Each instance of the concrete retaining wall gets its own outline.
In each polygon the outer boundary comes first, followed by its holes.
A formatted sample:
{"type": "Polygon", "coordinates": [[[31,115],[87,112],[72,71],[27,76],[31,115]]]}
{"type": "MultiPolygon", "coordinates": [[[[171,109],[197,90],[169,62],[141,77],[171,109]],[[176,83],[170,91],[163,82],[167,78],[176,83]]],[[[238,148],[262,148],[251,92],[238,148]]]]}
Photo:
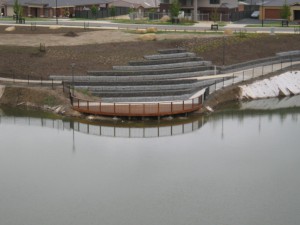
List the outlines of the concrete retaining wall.
{"type": "Polygon", "coordinates": [[[207,61],[197,61],[193,62],[175,63],[168,64],[150,65],[131,66],[113,66],[113,70],[130,71],[135,71],[152,70],[160,70],[176,68],[185,68],[199,66],[210,66],[211,64],[211,62],[207,61]]]}

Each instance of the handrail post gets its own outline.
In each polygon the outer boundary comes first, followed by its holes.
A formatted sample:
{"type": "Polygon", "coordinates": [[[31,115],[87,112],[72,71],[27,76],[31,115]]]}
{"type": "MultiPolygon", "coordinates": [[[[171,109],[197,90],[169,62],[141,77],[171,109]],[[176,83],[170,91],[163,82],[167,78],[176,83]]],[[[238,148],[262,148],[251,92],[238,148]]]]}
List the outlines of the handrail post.
{"type": "Polygon", "coordinates": [[[89,110],[89,101],[87,101],[87,110],[89,110]]]}
{"type": "Polygon", "coordinates": [[[171,113],[173,113],[173,102],[171,102],[171,113]]]}
{"type": "Polygon", "coordinates": [[[100,114],[102,110],[101,107],[102,109],[101,101],[99,102],[99,106],[100,114]]]}
{"type": "Polygon", "coordinates": [[[114,115],[115,113],[115,101],[114,103],[114,115]]]}
{"type": "Polygon", "coordinates": [[[184,103],[184,101],[182,101],[183,107],[183,112],[185,110],[184,103]]]}
{"type": "Polygon", "coordinates": [[[160,103],[158,103],[158,115],[160,111],[160,103]]]}
{"type": "Polygon", "coordinates": [[[145,103],[143,103],[143,115],[145,115],[145,103]]]}
{"type": "Polygon", "coordinates": [[[129,115],[131,115],[131,104],[129,102],[129,115]]]}
{"type": "Polygon", "coordinates": [[[194,99],[192,99],[192,109],[194,109],[194,99]]]}

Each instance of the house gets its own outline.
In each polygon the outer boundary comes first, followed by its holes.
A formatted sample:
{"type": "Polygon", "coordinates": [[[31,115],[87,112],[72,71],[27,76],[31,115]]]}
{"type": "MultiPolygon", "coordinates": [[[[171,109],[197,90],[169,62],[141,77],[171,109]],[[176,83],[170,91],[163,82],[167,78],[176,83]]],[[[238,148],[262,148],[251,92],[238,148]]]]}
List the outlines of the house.
{"type": "Polygon", "coordinates": [[[290,20],[293,21],[300,21],[300,1],[298,0],[263,0],[258,3],[257,3],[260,7],[260,19],[266,20],[269,19],[281,19],[281,11],[284,4],[286,4],[290,7],[291,13],[290,20]]]}
{"type": "MultiPolygon", "coordinates": [[[[154,0],[148,0],[144,1],[138,0],[19,0],[19,4],[23,7],[23,15],[27,17],[56,17],[56,15],[59,17],[71,17],[75,15],[75,10],[89,10],[92,6],[96,6],[100,9],[101,8],[107,8],[113,5],[117,7],[130,8],[138,7],[143,8],[149,8],[156,7],[158,1],[154,0]]],[[[13,4],[14,6],[14,0],[5,0],[1,10],[2,10],[5,16],[14,16],[13,4]]]]}
{"type": "MultiPolygon", "coordinates": [[[[217,9],[217,12],[221,15],[229,15],[233,12],[237,12],[239,7],[238,0],[179,0],[180,6],[181,6],[181,10],[186,14],[191,14],[193,18],[194,21],[201,20],[199,17],[202,15],[208,15],[212,13],[213,11],[217,9]]],[[[160,11],[162,11],[167,12],[172,2],[171,0],[163,0],[160,6],[160,11]]],[[[211,19],[208,16],[207,20],[211,19]]]]}

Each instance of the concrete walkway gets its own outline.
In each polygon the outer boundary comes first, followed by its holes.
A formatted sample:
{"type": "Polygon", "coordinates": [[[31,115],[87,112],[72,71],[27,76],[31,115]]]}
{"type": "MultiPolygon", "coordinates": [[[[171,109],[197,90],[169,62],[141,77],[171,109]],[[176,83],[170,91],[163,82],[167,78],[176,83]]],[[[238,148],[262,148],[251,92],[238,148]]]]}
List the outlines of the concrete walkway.
{"type": "Polygon", "coordinates": [[[0,100],[3,95],[5,90],[5,86],[1,85],[0,86],[0,100]]]}

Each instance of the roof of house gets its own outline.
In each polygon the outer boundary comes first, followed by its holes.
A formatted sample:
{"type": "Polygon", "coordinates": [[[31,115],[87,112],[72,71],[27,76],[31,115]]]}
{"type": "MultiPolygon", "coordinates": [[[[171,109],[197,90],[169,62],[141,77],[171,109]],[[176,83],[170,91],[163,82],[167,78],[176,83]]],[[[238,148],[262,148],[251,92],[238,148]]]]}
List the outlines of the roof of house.
{"type": "MultiPolygon", "coordinates": [[[[157,7],[159,3],[159,0],[144,0],[146,1],[138,0],[56,0],[19,0],[20,5],[45,5],[52,8],[55,8],[57,3],[57,7],[72,7],[76,6],[93,5],[105,4],[109,3],[115,5],[121,5],[121,1],[125,7],[130,7],[130,5],[134,6],[132,7],[141,6],[145,8],[150,8],[157,7]]],[[[7,0],[7,5],[14,5],[14,0],[7,0]]]]}
{"type": "Polygon", "coordinates": [[[272,6],[283,6],[285,4],[289,5],[292,6],[290,5],[300,4],[300,0],[262,0],[258,2],[257,1],[257,5],[272,6]]]}

